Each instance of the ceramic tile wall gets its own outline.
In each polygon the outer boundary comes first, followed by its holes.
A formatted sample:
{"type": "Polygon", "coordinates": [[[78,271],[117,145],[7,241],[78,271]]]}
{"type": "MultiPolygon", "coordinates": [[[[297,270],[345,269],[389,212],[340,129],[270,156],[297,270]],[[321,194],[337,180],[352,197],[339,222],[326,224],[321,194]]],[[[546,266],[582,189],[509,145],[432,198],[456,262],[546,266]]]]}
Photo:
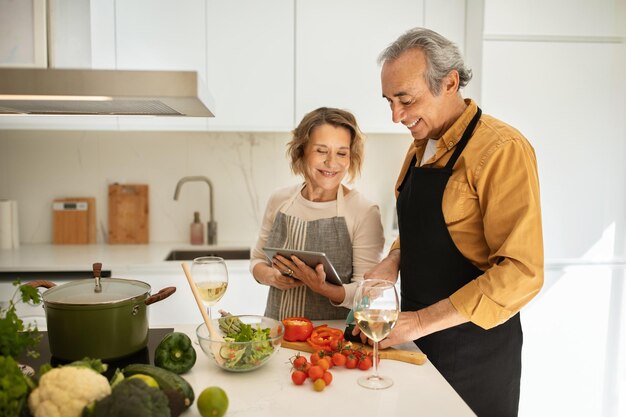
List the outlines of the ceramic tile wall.
{"type": "MultiPolygon", "coordinates": [[[[209,193],[205,183],[188,183],[183,186],[178,202],[173,200],[175,186],[180,178],[191,175],[206,175],[214,184],[215,218],[218,223],[218,244],[254,243],[268,197],[275,188],[295,183],[299,180],[291,174],[285,154],[285,146],[289,139],[289,133],[110,132],[58,131],[0,131],[0,198],[18,200],[19,209],[20,239],[22,243],[51,243],[51,203],[54,198],[74,196],[93,196],[97,203],[98,243],[103,241],[107,226],[107,187],[110,182],[144,183],[150,186],[150,241],[155,242],[187,242],[194,211],[199,211],[203,222],[208,220],[209,193]]],[[[362,177],[353,185],[371,199],[379,203],[386,228],[391,221],[394,181],[411,137],[400,135],[371,135],[366,141],[366,156],[362,177]]]]}

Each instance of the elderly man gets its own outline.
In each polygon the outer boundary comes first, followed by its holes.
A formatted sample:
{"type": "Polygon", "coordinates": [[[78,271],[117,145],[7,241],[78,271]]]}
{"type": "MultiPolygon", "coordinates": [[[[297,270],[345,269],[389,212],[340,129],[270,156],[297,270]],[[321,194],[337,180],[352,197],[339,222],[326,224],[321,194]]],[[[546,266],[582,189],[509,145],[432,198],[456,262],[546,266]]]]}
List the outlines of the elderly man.
{"type": "Polygon", "coordinates": [[[391,109],[393,122],[405,125],[414,139],[408,151],[396,185],[397,210],[400,235],[386,258],[365,276],[395,280],[400,272],[402,311],[396,326],[387,339],[381,342],[380,348],[413,340],[478,416],[516,416],[518,411],[521,365],[522,333],[519,312],[539,291],[543,284],[543,248],[538,175],[534,150],[521,133],[512,127],[481,112],[474,101],[462,97],[459,90],[471,80],[471,70],[467,68],[457,47],[447,39],[429,29],[417,28],[405,33],[383,51],[379,59],[382,64],[382,92],[391,109]]]}

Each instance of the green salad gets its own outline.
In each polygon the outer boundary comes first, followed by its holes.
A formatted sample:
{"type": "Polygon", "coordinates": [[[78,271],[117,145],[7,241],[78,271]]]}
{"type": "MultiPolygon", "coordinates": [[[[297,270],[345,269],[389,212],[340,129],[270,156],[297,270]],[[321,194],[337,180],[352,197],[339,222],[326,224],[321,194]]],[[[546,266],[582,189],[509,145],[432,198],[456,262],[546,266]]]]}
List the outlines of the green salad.
{"type": "Polygon", "coordinates": [[[275,349],[270,340],[270,328],[262,328],[258,325],[253,327],[252,325],[243,323],[238,317],[230,316],[226,316],[219,319],[219,327],[224,333],[224,343],[219,352],[220,356],[225,360],[223,366],[228,369],[239,371],[253,369],[262,364],[267,358],[273,354],[275,349]]]}

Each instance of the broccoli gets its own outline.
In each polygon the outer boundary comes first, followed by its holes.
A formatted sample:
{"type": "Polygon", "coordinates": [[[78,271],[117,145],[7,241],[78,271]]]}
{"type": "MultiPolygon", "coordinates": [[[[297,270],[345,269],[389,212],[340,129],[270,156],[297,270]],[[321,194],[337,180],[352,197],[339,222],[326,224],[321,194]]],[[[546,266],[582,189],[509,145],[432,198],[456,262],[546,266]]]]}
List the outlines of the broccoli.
{"type": "Polygon", "coordinates": [[[144,382],[138,379],[132,378],[126,378],[117,384],[110,395],[96,402],[93,408],[84,408],[83,417],[107,417],[111,416],[124,417],[171,417],[167,396],[158,388],[150,387],[144,382]]]}
{"type": "Polygon", "coordinates": [[[22,373],[14,359],[8,355],[8,357],[0,356],[0,415],[4,417],[15,417],[19,415],[21,410],[26,402],[27,396],[29,392],[29,387],[27,379],[22,373]]]}

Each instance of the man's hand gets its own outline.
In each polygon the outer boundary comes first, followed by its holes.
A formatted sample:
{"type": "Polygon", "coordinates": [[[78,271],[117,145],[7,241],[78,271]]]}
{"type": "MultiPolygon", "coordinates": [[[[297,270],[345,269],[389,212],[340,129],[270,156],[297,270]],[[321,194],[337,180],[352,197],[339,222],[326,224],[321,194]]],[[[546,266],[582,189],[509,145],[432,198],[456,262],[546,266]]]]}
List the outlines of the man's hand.
{"type": "Polygon", "coordinates": [[[418,312],[416,311],[412,311],[408,312],[401,312],[395,327],[392,330],[388,337],[379,342],[379,348],[384,349],[391,346],[408,342],[410,342],[424,336],[418,312]]]}
{"type": "Polygon", "coordinates": [[[389,253],[387,257],[385,258],[378,264],[373,268],[364,274],[364,279],[383,279],[388,280],[396,283],[400,267],[400,249],[395,249],[389,253]]]}

